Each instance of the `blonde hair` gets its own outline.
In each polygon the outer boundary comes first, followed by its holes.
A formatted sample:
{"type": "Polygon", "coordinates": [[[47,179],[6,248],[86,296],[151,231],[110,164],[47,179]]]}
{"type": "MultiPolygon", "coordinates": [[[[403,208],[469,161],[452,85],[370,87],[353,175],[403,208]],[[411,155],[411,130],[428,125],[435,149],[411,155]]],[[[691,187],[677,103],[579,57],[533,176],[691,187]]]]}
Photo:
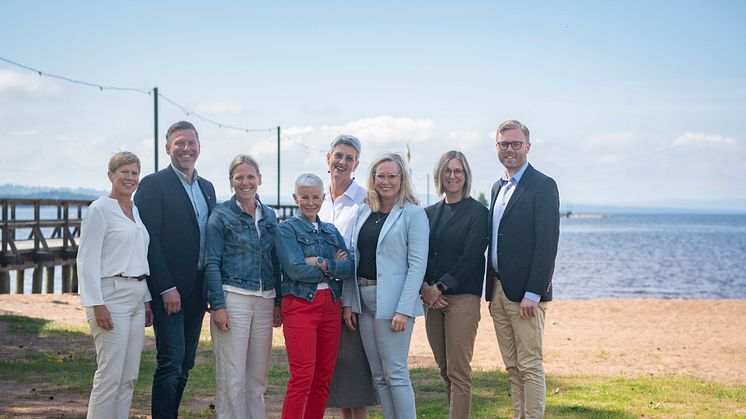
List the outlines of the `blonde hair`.
{"type": "Polygon", "coordinates": [[[231,179],[234,172],[237,167],[242,164],[247,164],[255,168],[257,175],[261,174],[258,163],[253,157],[247,154],[239,154],[232,160],[229,166],[229,179],[231,179]]]}
{"type": "Polygon", "coordinates": [[[373,212],[380,211],[381,205],[380,198],[375,189],[375,176],[377,167],[382,163],[387,162],[394,162],[397,166],[400,173],[401,185],[400,189],[395,198],[395,203],[402,207],[406,201],[419,206],[419,202],[414,193],[414,188],[412,184],[408,166],[404,157],[401,153],[388,153],[381,154],[375,158],[370,167],[368,175],[367,192],[366,201],[373,212]]]}
{"type": "Polygon", "coordinates": [[[520,122],[516,120],[506,120],[499,125],[497,129],[497,141],[499,141],[501,134],[505,131],[515,129],[520,129],[525,137],[526,143],[530,143],[530,133],[528,128],[520,122]]]}
{"type": "Polygon", "coordinates": [[[465,156],[461,151],[451,150],[442,155],[434,171],[434,180],[436,192],[437,195],[442,195],[445,193],[442,180],[449,162],[454,159],[460,162],[463,167],[464,173],[464,182],[462,191],[463,197],[461,198],[469,198],[472,180],[472,172],[465,156]]]}
{"type": "Polygon", "coordinates": [[[137,164],[139,171],[141,168],[141,164],[138,156],[131,152],[125,151],[114,153],[114,155],[111,158],[108,165],[108,170],[113,173],[119,168],[125,165],[133,164],[133,163],[137,164]]]}

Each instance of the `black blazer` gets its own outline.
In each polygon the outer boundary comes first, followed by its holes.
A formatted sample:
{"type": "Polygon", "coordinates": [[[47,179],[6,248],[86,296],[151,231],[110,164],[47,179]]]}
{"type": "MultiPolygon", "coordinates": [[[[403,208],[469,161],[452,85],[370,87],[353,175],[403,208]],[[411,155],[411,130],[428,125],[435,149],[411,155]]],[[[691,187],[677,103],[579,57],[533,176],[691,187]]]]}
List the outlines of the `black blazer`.
{"type": "MultiPolygon", "coordinates": [[[[559,197],[557,185],[553,179],[536,170],[529,164],[511,197],[501,218],[498,233],[498,275],[505,294],[510,301],[518,302],[522,300],[526,291],[541,295],[541,301],[552,301],[552,279],[559,237],[559,197]]],[[[494,273],[490,261],[493,243],[489,245],[485,296],[488,301],[492,298],[493,278],[494,273]]],[[[491,237],[494,206],[500,187],[499,181],[493,184],[488,222],[491,237]]]]}
{"type": "MultiPolygon", "coordinates": [[[[134,198],[142,220],[150,235],[148,258],[150,273],[148,284],[153,298],[160,297],[160,293],[175,286],[181,295],[182,300],[188,297],[195,288],[203,289],[203,277],[197,275],[200,241],[200,234],[193,206],[181,182],[173,168],[169,166],[142,179],[134,198]]],[[[198,176],[198,183],[211,212],[217,203],[213,184],[198,176]]]]}
{"type": "Polygon", "coordinates": [[[437,228],[445,203],[445,199],[426,208],[425,211],[429,220],[430,229],[428,262],[425,280],[430,284],[441,282],[449,287],[444,294],[472,294],[481,296],[483,286],[485,261],[484,254],[488,239],[488,232],[487,225],[488,211],[486,207],[472,198],[467,198],[458,204],[456,211],[443,228],[437,228]]]}

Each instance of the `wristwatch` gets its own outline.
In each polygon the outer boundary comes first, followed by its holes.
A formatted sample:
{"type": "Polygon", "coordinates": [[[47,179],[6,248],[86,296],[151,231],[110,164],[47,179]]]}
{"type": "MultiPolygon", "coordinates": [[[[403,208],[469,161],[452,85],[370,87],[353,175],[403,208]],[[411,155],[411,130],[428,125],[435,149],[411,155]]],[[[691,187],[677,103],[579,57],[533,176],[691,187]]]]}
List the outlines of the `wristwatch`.
{"type": "Polygon", "coordinates": [[[435,284],[438,290],[442,292],[441,293],[445,292],[448,288],[445,284],[439,281],[435,284]]]}
{"type": "Polygon", "coordinates": [[[316,265],[318,268],[322,268],[321,267],[325,262],[326,261],[324,257],[318,256],[316,259],[316,265]]]}

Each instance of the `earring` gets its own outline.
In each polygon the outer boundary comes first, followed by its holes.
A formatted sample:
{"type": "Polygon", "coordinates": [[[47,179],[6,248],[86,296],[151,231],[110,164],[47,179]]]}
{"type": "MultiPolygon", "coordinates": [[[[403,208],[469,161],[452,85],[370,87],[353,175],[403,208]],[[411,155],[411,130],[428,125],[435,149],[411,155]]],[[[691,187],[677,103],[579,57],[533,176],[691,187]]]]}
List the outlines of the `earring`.
{"type": "Polygon", "coordinates": [[[327,173],[331,173],[331,171],[329,170],[327,170],[327,173]]]}

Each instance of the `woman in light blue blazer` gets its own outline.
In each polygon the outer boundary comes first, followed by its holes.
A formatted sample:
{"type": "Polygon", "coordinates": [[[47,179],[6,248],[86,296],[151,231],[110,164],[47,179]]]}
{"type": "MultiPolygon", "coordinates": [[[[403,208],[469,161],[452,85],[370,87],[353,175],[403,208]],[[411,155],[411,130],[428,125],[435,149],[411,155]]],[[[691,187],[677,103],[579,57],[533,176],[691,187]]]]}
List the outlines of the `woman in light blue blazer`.
{"type": "Polygon", "coordinates": [[[414,394],[409,375],[407,359],[415,317],[423,315],[423,307],[419,297],[419,289],[422,284],[426,269],[428,251],[429,227],[427,216],[415,197],[406,162],[403,156],[397,153],[386,153],[376,158],[369,169],[367,197],[358,214],[352,245],[355,251],[356,279],[345,281],[343,291],[344,318],[348,326],[354,328],[359,324],[362,340],[386,419],[414,419],[416,415],[414,394]]]}

